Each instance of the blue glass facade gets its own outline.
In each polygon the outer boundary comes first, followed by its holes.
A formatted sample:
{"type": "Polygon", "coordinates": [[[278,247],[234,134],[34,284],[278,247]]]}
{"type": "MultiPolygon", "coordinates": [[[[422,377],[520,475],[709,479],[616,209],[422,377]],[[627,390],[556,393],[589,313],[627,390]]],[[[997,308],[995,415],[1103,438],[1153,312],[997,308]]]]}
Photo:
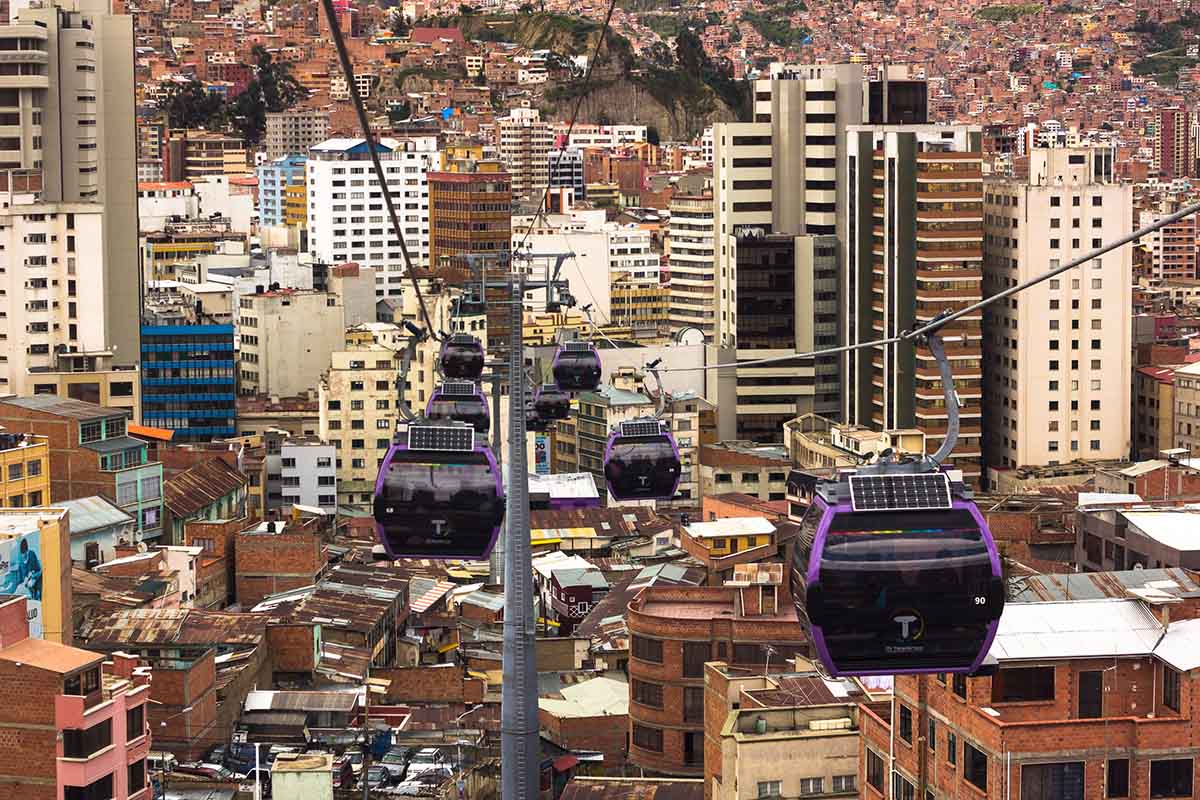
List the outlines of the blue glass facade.
{"type": "Polygon", "coordinates": [[[221,324],[190,324],[186,325],[143,325],[141,329],[142,385],[142,424],[175,431],[174,442],[206,441],[235,435],[236,408],[234,326],[221,324]]]}

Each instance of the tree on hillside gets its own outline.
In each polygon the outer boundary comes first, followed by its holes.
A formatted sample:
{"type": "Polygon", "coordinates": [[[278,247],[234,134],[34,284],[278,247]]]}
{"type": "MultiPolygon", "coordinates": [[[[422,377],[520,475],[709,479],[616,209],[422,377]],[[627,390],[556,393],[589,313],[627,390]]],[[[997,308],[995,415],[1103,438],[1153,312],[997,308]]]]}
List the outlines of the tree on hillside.
{"type": "Polygon", "coordinates": [[[231,111],[233,123],[247,143],[255,144],[260,141],[265,131],[267,113],[287,110],[306,97],[307,93],[291,73],[291,65],[286,62],[275,61],[270,53],[260,45],[255,45],[251,51],[254,62],[254,77],[243,92],[234,99],[231,111]]]}
{"type": "Polygon", "coordinates": [[[222,102],[220,97],[209,92],[201,82],[194,79],[183,83],[174,82],[168,85],[163,98],[159,103],[159,108],[166,112],[168,119],[168,125],[172,128],[197,128],[204,127],[221,112],[222,102]]]}

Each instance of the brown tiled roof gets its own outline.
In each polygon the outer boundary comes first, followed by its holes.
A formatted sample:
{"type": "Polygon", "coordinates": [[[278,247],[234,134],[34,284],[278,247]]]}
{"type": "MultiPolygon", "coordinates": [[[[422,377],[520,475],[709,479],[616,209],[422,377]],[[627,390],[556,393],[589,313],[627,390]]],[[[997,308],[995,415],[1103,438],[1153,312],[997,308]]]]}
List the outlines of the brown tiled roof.
{"type": "Polygon", "coordinates": [[[0,659],[60,674],[69,674],[93,664],[98,664],[104,660],[104,656],[98,653],[38,639],[26,639],[0,651],[0,659]]]}
{"type": "Polygon", "coordinates": [[[163,485],[164,502],[176,517],[185,517],[194,514],[247,484],[247,478],[222,459],[212,458],[186,470],[165,481],[163,485]]]}

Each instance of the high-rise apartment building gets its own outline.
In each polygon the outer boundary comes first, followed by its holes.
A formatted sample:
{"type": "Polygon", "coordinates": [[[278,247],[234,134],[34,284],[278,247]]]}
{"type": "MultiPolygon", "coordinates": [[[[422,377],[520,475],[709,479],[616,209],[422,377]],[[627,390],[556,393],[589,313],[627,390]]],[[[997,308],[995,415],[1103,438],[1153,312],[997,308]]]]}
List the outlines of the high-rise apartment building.
{"type": "MultiPolygon", "coordinates": [[[[944,310],[953,310],[981,300],[983,245],[983,192],[981,130],[973,126],[851,126],[848,136],[844,176],[848,192],[842,280],[844,344],[854,344],[893,337],[933,319],[944,310]]],[[[938,365],[927,347],[906,342],[860,349],[843,356],[844,421],[885,429],[915,428],[923,432],[930,454],[940,447],[947,431],[947,415],[938,365]]],[[[982,312],[957,319],[942,330],[961,405],[959,438],[950,460],[970,483],[981,477],[982,312]]]]}
{"type": "Polygon", "coordinates": [[[273,161],[290,155],[307,154],[309,150],[329,138],[330,118],[328,112],[305,109],[266,113],[265,143],[267,158],[273,161]]]}
{"type": "Polygon", "coordinates": [[[321,372],[329,362],[329,355],[342,344],[345,327],[344,307],[338,295],[326,292],[281,289],[260,291],[240,297],[237,322],[239,341],[238,384],[239,394],[251,396],[261,394],[289,397],[302,394],[317,386],[321,372]]]}
{"type": "MultiPolygon", "coordinates": [[[[1126,246],[1026,290],[1017,297],[991,305],[984,314],[988,465],[994,468],[1050,465],[1080,459],[1125,459],[1130,452],[1131,250],[1126,246]]],[[[988,181],[985,185],[986,238],[985,295],[1020,283],[1132,231],[1132,186],[1114,181],[1112,148],[1056,148],[1031,150],[1029,179],[988,181]]]]}
{"type": "MultiPolygon", "coordinates": [[[[23,8],[10,25],[0,25],[0,35],[12,74],[0,91],[0,110],[21,132],[5,140],[0,151],[0,170],[34,171],[42,173],[34,198],[48,207],[27,214],[95,213],[100,217],[98,234],[85,251],[95,263],[87,268],[101,274],[97,283],[89,283],[89,302],[100,327],[89,346],[93,350],[113,349],[120,359],[135,360],[138,346],[138,315],[128,311],[141,307],[137,249],[136,146],[134,99],[133,33],[131,16],[109,14],[110,4],[101,0],[73,0],[70,11],[52,4],[23,8]],[[88,209],[54,208],[58,204],[95,204],[88,209]]],[[[18,284],[41,277],[58,279],[45,271],[24,273],[24,249],[8,249],[7,277],[18,284]]],[[[19,373],[21,358],[10,358],[9,369],[19,373]]],[[[9,292],[9,309],[22,294],[9,292]]],[[[56,256],[36,250],[28,257],[56,256]]],[[[62,343],[68,348],[85,349],[83,344],[62,343]]],[[[17,190],[11,181],[7,190],[17,190]]],[[[67,263],[60,257],[59,269],[67,263]]]]}
{"type": "Polygon", "coordinates": [[[547,154],[548,168],[548,186],[553,187],[566,187],[574,190],[576,198],[583,199],[586,193],[585,186],[584,164],[583,151],[575,146],[559,149],[553,149],[547,154]]]}
{"type": "Polygon", "coordinates": [[[144,424],[173,431],[172,442],[209,441],[233,436],[236,431],[236,355],[234,343],[234,326],[228,313],[219,318],[204,313],[184,298],[154,298],[153,293],[143,314],[142,336],[142,420],[144,424]]]}
{"type": "MultiPolygon", "coordinates": [[[[836,346],[838,334],[837,270],[838,252],[836,236],[796,236],[785,234],[745,234],[732,240],[738,279],[738,351],[744,359],[770,358],[836,346]]],[[[840,406],[838,366],[835,359],[805,359],[783,368],[767,365],[740,369],[737,390],[737,439],[770,443],[779,442],[784,423],[803,413],[838,414],[840,406]]]]}
{"type": "Polygon", "coordinates": [[[166,180],[171,181],[192,181],[200,178],[244,175],[252,172],[252,158],[249,162],[245,141],[233,135],[201,130],[171,130],[167,144],[166,180]]]}
{"type": "MultiPolygon", "coordinates": [[[[369,506],[380,466],[389,446],[398,416],[396,383],[401,365],[401,352],[375,343],[368,331],[348,337],[355,346],[334,351],[319,386],[320,410],[320,439],[332,445],[336,454],[336,494],[339,505],[369,506]]],[[[414,391],[408,400],[414,411],[424,412],[424,402],[414,391]]],[[[412,364],[415,371],[432,370],[433,364],[412,364]]]]}
{"type": "Polygon", "coordinates": [[[717,311],[716,294],[714,240],[713,199],[711,195],[677,195],[670,200],[669,246],[670,296],[669,320],[672,333],[676,334],[686,328],[694,328],[703,332],[706,342],[713,342],[716,334],[715,318],[717,311]]]}
{"type": "MultiPolygon", "coordinates": [[[[877,80],[868,79],[862,64],[818,65],[774,64],[769,77],[755,82],[754,122],[719,124],[713,128],[714,238],[714,342],[742,349],[737,244],[739,238],[772,234],[844,237],[847,187],[837,179],[839,165],[845,156],[848,126],[864,123],[903,125],[924,123],[926,116],[926,89],[924,81],[910,79],[905,66],[888,67],[877,80]]],[[[738,372],[739,385],[784,396],[796,389],[794,364],[738,372]]],[[[836,356],[817,359],[818,367],[834,382],[840,372],[836,356]]],[[[809,384],[795,393],[797,399],[811,404],[816,385],[809,384]]],[[[821,335],[821,346],[836,346],[839,334],[821,335]]],[[[798,311],[801,317],[811,318],[819,312],[807,305],[798,311]]],[[[838,395],[842,388],[828,384],[820,394],[838,395]]],[[[796,295],[807,304],[812,294],[796,295]]],[[[739,351],[739,359],[753,357],[739,351]]]]}
{"type": "Polygon", "coordinates": [[[320,508],[331,515],[337,511],[337,451],[333,445],[316,437],[293,437],[283,442],[280,448],[280,478],[281,494],[285,503],[320,508]]]}
{"type": "MultiPolygon", "coordinates": [[[[459,284],[475,277],[469,256],[479,256],[474,266],[485,270],[488,275],[499,278],[509,272],[512,234],[513,177],[504,171],[504,165],[497,161],[460,158],[448,163],[446,171],[429,172],[429,247],[431,268],[459,284]]],[[[508,291],[488,289],[488,295],[498,301],[487,305],[487,333],[490,346],[506,347],[511,331],[510,311],[502,301],[509,297],[508,291]]]]}
{"type": "MultiPolygon", "coordinates": [[[[306,165],[308,184],[308,250],[318,261],[335,264],[351,261],[376,270],[376,294],[380,297],[401,296],[405,267],[400,240],[391,225],[365,140],[334,138],[312,148],[306,165]]],[[[383,138],[376,145],[403,231],[405,245],[414,266],[429,266],[430,250],[428,172],[440,169],[441,159],[436,137],[418,137],[402,140],[383,138]]]]}
{"type": "Polygon", "coordinates": [[[550,168],[547,156],[554,145],[554,133],[551,124],[541,120],[537,109],[513,109],[510,116],[497,120],[499,152],[512,178],[512,190],[514,198],[525,199],[540,199],[540,193],[547,188],[550,168]]]}
{"type": "Polygon", "coordinates": [[[1160,180],[1169,181],[1174,179],[1195,176],[1197,155],[1196,142],[1197,137],[1196,133],[1197,117],[1196,113],[1180,107],[1171,107],[1160,110],[1157,135],[1154,148],[1154,163],[1158,170],[1160,180]]]}
{"type": "MultiPolygon", "coordinates": [[[[1171,223],[1142,237],[1138,243],[1148,251],[1150,274],[1155,279],[1174,279],[1178,278],[1193,279],[1198,277],[1197,240],[1200,235],[1200,222],[1194,214],[1171,223]]],[[[1142,228],[1154,223],[1178,209],[1171,206],[1158,210],[1143,210],[1138,214],[1137,227],[1142,228]]]]}
{"type": "Polygon", "coordinates": [[[306,156],[290,154],[272,160],[257,168],[258,182],[259,224],[263,226],[277,226],[287,224],[288,213],[286,189],[292,186],[303,186],[306,179],[306,156]]]}

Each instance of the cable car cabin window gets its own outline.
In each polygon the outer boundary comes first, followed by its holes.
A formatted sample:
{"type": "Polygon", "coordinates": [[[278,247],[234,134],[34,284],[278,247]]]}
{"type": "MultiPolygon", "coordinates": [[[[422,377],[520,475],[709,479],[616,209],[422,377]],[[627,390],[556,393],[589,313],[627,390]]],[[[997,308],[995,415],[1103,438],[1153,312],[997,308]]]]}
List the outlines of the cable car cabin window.
{"type": "Polygon", "coordinates": [[[1084,800],[1084,762],[1067,762],[1045,764],[1025,765],[1021,767],[1021,792],[1020,796],[1022,800],[1084,800]]]}
{"type": "Polygon", "coordinates": [[[662,663],[663,657],[662,642],[659,640],[645,638],[640,636],[634,635],[632,638],[632,653],[633,657],[646,661],[654,663],[662,663]]]}
{"type": "Polygon", "coordinates": [[[983,791],[987,792],[987,776],[988,760],[986,755],[968,742],[963,742],[964,756],[964,778],[973,785],[983,791]]]}
{"type": "Polygon", "coordinates": [[[994,615],[988,595],[993,575],[987,544],[974,518],[967,511],[840,513],[832,519],[821,556],[820,579],[824,612],[820,623],[832,660],[844,671],[880,669],[965,668],[973,664],[983,646],[994,615]]]}
{"type": "Polygon", "coordinates": [[[504,504],[502,496],[498,496],[495,473],[483,452],[409,451],[401,451],[410,459],[419,457],[419,461],[394,460],[388,465],[376,502],[375,517],[381,528],[390,552],[414,557],[443,556],[449,551],[485,555],[503,516],[504,504]]]}
{"type": "Polygon", "coordinates": [[[1180,711],[1180,673],[1170,667],[1164,665],[1163,670],[1163,680],[1162,701],[1163,705],[1172,710],[1178,712],[1180,711]]]}
{"type": "Polygon", "coordinates": [[[1150,761],[1150,798],[1191,798],[1193,793],[1193,758],[1150,761]]]}
{"type": "Polygon", "coordinates": [[[884,786],[884,762],[883,758],[873,750],[867,749],[866,777],[867,783],[882,793],[884,786]]]}
{"type": "Polygon", "coordinates": [[[992,680],[992,692],[991,699],[993,703],[1052,701],[1054,697],[1054,667],[1029,667],[1027,668],[1006,668],[999,670],[992,680]]]}
{"type": "Polygon", "coordinates": [[[1106,798],[1127,798],[1129,794],[1129,759],[1111,759],[1107,763],[1106,798]]]}

